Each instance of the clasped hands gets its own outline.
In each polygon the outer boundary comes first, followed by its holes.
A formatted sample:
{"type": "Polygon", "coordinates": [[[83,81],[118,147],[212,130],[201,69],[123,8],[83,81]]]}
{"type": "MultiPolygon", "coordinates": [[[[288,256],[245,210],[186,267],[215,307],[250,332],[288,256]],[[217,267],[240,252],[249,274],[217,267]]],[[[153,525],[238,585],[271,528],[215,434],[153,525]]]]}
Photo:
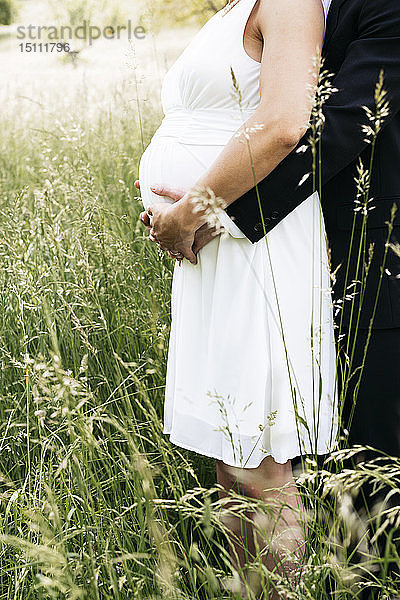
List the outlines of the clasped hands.
{"type": "MultiPolygon", "coordinates": [[[[173,203],[160,202],[154,204],[140,214],[140,220],[145,226],[149,233],[149,239],[157,244],[173,258],[181,262],[184,257],[193,264],[197,264],[197,255],[201,248],[211,241],[216,234],[216,229],[204,221],[204,217],[201,213],[194,210],[194,206],[188,194],[183,190],[171,188],[159,185],[150,188],[157,195],[171,199],[173,203]]],[[[136,188],[140,190],[140,183],[137,179],[134,184],[136,188]]]]}

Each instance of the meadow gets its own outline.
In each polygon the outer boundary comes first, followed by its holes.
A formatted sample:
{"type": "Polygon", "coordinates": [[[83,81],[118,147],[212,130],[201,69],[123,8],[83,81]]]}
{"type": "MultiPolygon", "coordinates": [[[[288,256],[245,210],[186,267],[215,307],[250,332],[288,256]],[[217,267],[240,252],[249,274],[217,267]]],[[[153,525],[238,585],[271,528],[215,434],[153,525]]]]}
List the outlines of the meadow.
{"type": "MultiPolygon", "coordinates": [[[[0,598],[5,600],[62,599],[119,600],[240,598],[240,594],[224,589],[219,582],[231,574],[229,543],[219,514],[226,509],[215,486],[215,461],[173,446],[162,432],[163,394],[169,330],[170,292],[173,262],[150,241],[137,219],[142,206],[133,185],[141,155],[161,119],[158,89],[161,76],[176,52],[173,32],[167,32],[134,53],[124,41],[112,51],[100,41],[96,53],[82,53],[78,66],[55,58],[29,58],[29,68],[7,40],[0,41],[1,60],[5,69],[12,55],[20,66],[18,81],[9,65],[0,92],[0,373],[0,598]],[[127,51],[127,63],[123,76],[115,75],[115,64],[127,51]]],[[[310,457],[299,480],[307,509],[309,553],[295,585],[277,574],[270,576],[260,558],[251,566],[265,590],[274,583],[288,599],[355,599],[361,588],[371,586],[380,600],[393,600],[399,592],[387,565],[399,558],[389,535],[383,555],[378,553],[374,539],[368,545],[365,533],[374,518],[383,532],[399,519],[398,510],[381,508],[370,519],[353,511],[351,499],[364,480],[396,490],[399,486],[399,459],[344,468],[342,459],[361,450],[339,449],[322,468],[310,457]]],[[[193,31],[187,28],[179,38],[182,46],[193,31]]],[[[252,510],[268,510],[258,501],[252,510]]],[[[243,514],[252,507],[242,503],[243,514]]]]}

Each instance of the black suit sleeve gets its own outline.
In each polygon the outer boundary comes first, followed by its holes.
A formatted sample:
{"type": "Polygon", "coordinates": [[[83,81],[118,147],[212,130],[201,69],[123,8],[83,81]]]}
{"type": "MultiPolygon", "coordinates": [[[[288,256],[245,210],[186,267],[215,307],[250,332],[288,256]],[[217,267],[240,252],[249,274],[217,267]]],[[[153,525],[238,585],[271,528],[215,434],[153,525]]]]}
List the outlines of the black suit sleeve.
{"type": "MultiPolygon", "coordinates": [[[[322,135],[322,186],[355,161],[366,147],[365,136],[360,125],[367,122],[363,105],[375,110],[374,93],[379,74],[383,67],[385,75],[385,86],[390,104],[390,115],[385,122],[386,127],[394,115],[400,111],[400,0],[365,0],[360,12],[359,21],[359,36],[349,45],[343,64],[333,79],[333,86],[338,89],[328,100],[323,109],[326,121],[322,135]]],[[[312,161],[311,150],[299,155],[294,149],[270,175],[258,184],[262,211],[267,233],[313,192],[312,176],[302,186],[298,185],[303,176],[312,171],[312,161]]],[[[260,212],[255,187],[229,206],[227,212],[250,241],[255,242],[263,237],[260,212]]],[[[299,145],[307,143],[308,134],[306,134],[299,145]]]]}

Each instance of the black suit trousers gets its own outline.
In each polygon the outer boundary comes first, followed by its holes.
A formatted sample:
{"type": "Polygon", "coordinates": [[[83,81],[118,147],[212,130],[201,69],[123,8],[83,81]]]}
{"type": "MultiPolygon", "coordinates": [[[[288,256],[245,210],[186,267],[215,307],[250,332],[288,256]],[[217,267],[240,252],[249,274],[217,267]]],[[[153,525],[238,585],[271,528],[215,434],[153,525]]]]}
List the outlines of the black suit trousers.
{"type": "MultiPolygon", "coordinates": [[[[400,457],[400,328],[394,329],[377,329],[372,332],[366,357],[366,361],[362,376],[351,423],[349,421],[356,379],[351,381],[344,403],[342,420],[343,424],[349,431],[348,446],[357,444],[366,445],[395,457],[400,457]]],[[[384,487],[377,493],[373,493],[372,482],[366,482],[353,500],[355,509],[362,518],[371,513],[376,502],[383,501],[390,490],[390,486],[384,487]]],[[[388,533],[392,534],[397,553],[400,553],[400,529],[389,529],[379,537],[375,547],[380,557],[384,557],[388,539],[388,533]]],[[[353,367],[361,366],[367,334],[367,330],[360,330],[357,339],[353,367]]],[[[344,461],[344,468],[354,468],[359,460],[365,461],[378,457],[378,453],[371,450],[344,461]]],[[[373,600],[379,596],[372,589],[359,594],[360,600],[373,600]]],[[[400,565],[393,561],[388,571],[394,579],[399,578],[400,565]]],[[[400,490],[386,503],[386,508],[400,505],[400,490]]],[[[291,461],[295,471],[300,468],[301,458],[297,457],[291,461]]],[[[318,461],[321,467],[325,456],[321,456],[318,461]]],[[[371,525],[371,538],[375,531],[375,526],[371,525]]],[[[345,340],[341,340],[342,347],[345,340]]]]}
{"type": "MultiPolygon", "coordinates": [[[[355,382],[356,378],[350,383],[344,406],[344,424],[349,430],[349,445],[358,444],[371,446],[392,456],[400,457],[400,328],[393,329],[373,329],[367,352],[366,362],[362,375],[354,412],[352,423],[348,424],[355,382]]],[[[360,330],[357,339],[353,368],[362,364],[362,358],[367,336],[367,330],[360,330]]]]}

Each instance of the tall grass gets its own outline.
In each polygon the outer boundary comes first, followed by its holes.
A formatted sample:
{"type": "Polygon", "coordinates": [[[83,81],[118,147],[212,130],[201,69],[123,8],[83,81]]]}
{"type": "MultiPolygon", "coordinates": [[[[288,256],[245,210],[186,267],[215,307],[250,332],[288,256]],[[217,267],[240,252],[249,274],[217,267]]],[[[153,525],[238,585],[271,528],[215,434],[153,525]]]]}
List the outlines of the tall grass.
{"type": "MultiPolygon", "coordinates": [[[[219,585],[225,576],[232,574],[228,540],[221,515],[233,510],[227,500],[218,497],[213,460],[173,447],[162,433],[163,395],[170,309],[169,302],[172,262],[152,245],[137,222],[140,206],[133,185],[142,149],[159,123],[159,106],[147,103],[139,118],[131,93],[116,90],[111,101],[93,112],[84,87],[66,107],[62,95],[49,103],[42,99],[7,98],[1,107],[0,172],[0,351],[2,372],[0,383],[1,504],[0,597],[5,600],[59,599],[203,599],[241,597],[219,585]]],[[[308,556],[295,585],[277,573],[267,572],[261,556],[248,566],[264,591],[275,585],[287,598],[324,599],[333,594],[341,600],[354,598],[362,586],[373,586],[382,598],[394,598],[398,591],[386,569],[393,555],[398,559],[390,536],[383,557],[365,537],[372,522],[353,511],[351,500],[364,480],[396,490],[399,486],[399,461],[364,463],[353,469],[340,469],[342,458],[359,450],[340,449],[321,468],[310,458],[299,480],[308,512],[308,556]]],[[[245,520],[252,509],[262,517],[269,510],[263,503],[237,497],[236,508],[245,520]]],[[[381,508],[376,513],[383,531],[399,518],[399,510],[381,508]]]]}

